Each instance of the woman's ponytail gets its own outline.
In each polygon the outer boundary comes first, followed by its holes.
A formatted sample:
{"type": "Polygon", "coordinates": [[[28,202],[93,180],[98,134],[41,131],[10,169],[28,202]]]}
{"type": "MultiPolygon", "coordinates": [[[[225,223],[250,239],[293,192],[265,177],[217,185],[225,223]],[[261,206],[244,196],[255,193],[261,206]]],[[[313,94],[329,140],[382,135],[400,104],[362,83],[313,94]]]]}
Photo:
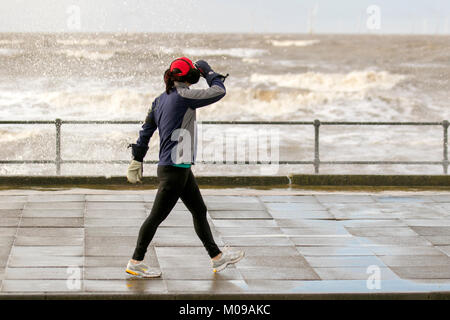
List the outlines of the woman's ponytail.
{"type": "Polygon", "coordinates": [[[171,73],[170,69],[167,69],[164,74],[164,81],[166,85],[166,92],[168,95],[173,88],[174,86],[174,80],[172,72],[171,73]]]}

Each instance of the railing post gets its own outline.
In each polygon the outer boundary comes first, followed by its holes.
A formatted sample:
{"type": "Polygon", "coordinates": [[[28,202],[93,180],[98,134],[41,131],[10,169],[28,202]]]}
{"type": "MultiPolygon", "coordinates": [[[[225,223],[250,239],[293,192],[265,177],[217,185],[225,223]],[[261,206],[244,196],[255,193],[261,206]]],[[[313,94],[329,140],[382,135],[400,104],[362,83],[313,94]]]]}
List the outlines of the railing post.
{"type": "Polygon", "coordinates": [[[56,175],[60,175],[61,173],[61,126],[62,122],[61,119],[57,118],[55,121],[56,129],[56,156],[55,160],[56,168],[56,175]]]}
{"type": "Polygon", "coordinates": [[[444,120],[443,123],[444,135],[443,140],[443,166],[444,174],[448,174],[448,168],[449,164],[448,157],[448,132],[449,122],[448,120],[444,120]]]}
{"type": "Polygon", "coordinates": [[[314,165],[315,173],[318,174],[319,172],[320,161],[319,146],[319,134],[320,120],[316,119],[315,121],[314,119],[315,138],[314,153],[314,165]]]}

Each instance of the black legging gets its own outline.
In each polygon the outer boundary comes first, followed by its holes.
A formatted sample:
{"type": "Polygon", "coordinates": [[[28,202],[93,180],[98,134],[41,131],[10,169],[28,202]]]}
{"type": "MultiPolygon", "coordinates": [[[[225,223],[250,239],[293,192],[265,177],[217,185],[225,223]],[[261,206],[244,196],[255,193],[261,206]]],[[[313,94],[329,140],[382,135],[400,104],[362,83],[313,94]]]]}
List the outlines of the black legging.
{"type": "Polygon", "coordinates": [[[195,230],[211,258],[216,256],[221,253],[213,238],[207,219],[207,210],[194,176],[190,168],[184,168],[167,165],[159,165],[157,169],[157,174],[159,182],[159,186],[151,212],[142,225],[140,229],[136,247],[132,258],[139,261],[143,260],[148,247],[159,225],[164,221],[180,198],[192,214],[195,230]]]}

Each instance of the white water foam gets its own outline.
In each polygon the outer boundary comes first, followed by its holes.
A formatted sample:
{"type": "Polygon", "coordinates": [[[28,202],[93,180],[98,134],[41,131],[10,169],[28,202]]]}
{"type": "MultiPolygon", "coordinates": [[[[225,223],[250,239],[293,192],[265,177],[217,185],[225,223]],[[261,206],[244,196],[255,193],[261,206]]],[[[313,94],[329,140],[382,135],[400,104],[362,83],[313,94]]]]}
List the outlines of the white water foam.
{"type": "Polygon", "coordinates": [[[199,48],[189,48],[182,51],[189,56],[194,56],[198,57],[201,56],[227,56],[241,58],[250,58],[259,57],[265,54],[267,51],[262,49],[244,48],[217,49],[199,48]]]}
{"type": "Polygon", "coordinates": [[[11,40],[3,39],[5,40],[0,40],[0,45],[16,45],[24,43],[24,41],[22,40],[11,40]]]}
{"type": "Polygon", "coordinates": [[[354,71],[346,74],[340,73],[327,73],[311,72],[296,74],[283,74],[279,75],[261,74],[254,74],[250,77],[250,81],[255,84],[265,84],[269,83],[280,87],[304,89],[313,91],[334,92],[359,92],[370,89],[380,89],[387,90],[392,88],[401,81],[407,78],[403,75],[393,74],[385,71],[354,71]]]}
{"type": "Polygon", "coordinates": [[[268,40],[267,42],[272,44],[273,46],[278,47],[293,47],[291,46],[300,47],[305,47],[314,45],[320,43],[320,40],[268,40]]]}
{"type": "Polygon", "coordinates": [[[81,59],[86,59],[94,61],[105,61],[110,59],[115,55],[116,51],[102,52],[86,50],[84,49],[80,50],[76,50],[64,49],[66,50],[61,50],[57,51],[58,54],[62,54],[68,56],[66,57],[81,59]]]}
{"type": "Polygon", "coordinates": [[[0,48],[0,56],[4,56],[13,57],[19,55],[24,52],[22,50],[14,49],[4,48],[0,48]]]}
{"type": "Polygon", "coordinates": [[[59,44],[67,46],[92,46],[90,45],[99,46],[107,46],[112,44],[115,45],[122,45],[127,43],[113,39],[65,39],[63,40],[59,39],[55,41],[59,44]]]}

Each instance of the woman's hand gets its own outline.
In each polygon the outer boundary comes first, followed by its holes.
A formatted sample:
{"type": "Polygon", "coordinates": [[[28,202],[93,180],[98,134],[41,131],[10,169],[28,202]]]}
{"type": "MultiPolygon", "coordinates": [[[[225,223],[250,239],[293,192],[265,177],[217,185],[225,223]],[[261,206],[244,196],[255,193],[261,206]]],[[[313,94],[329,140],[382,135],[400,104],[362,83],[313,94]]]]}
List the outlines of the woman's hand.
{"type": "Polygon", "coordinates": [[[143,162],[135,161],[137,160],[132,160],[128,168],[127,175],[127,181],[133,184],[139,183],[142,183],[143,173],[143,162]]]}

